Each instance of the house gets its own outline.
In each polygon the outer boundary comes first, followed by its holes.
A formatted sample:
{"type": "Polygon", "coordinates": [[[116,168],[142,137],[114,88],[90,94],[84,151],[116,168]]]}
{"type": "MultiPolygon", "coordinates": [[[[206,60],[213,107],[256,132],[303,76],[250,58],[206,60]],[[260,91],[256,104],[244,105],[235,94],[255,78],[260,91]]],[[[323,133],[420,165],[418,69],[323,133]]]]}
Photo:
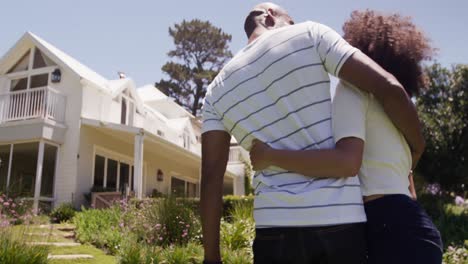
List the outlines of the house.
{"type": "MultiPolygon", "coordinates": [[[[78,206],[84,203],[84,195],[90,192],[91,188],[127,193],[131,191],[139,198],[159,193],[191,197],[199,197],[201,156],[200,136],[201,132],[200,121],[153,86],[149,85],[137,89],[133,80],[124,76],[115,80],[108,80],[37,36],[28,32],[0,59],[0,191],[14,193],[33,201],[34,207],[46,209],[65,202],[71,202],[78,206]]],[[[233,141],[224,186],[225,194],[243,195],[244,191],[244,166],[240,157],[246,154],[233,141]]]]}

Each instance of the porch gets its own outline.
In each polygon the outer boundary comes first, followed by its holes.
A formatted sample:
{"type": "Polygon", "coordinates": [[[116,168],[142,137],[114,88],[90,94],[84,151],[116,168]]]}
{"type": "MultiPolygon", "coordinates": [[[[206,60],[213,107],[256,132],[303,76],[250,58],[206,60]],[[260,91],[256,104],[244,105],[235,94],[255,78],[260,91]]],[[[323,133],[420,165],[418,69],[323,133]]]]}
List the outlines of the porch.
{"type": "Polygon", "coordinates": [[[55,182],[59,151],[59,146],[53,143],[43,140],[38,141],[22,142],[6,144],[0,144],[0,191],[8,194],[13,197],[20,197],[33,202],[33,208],[37,213],[37,209],[48,210],[52,208],[54,200],[55,182]]]}
{"type": "MultiPolygon", "coordinates": [[[[188,197],[199,197],[201,156],[188,149],[173,143],[160,136],[155,135],[143,129],[111,123],[106,123],[95,120],[82,118],[82,124],[80,144],[80,152],[79,177],[81,181],[80,192],[86,192],[93,186],[108,191],[113,190],[123,192],[134,191],[136,197],[141,198],[152,195],[169,194],[188,197]],[[87,181],[82,177],[91,177],[87,181]]],[[[242,191],[238,188],[239,184],[235,184],[238,177],[228,170],[225,179],[225,194],[237,194],[242,191]]]]}

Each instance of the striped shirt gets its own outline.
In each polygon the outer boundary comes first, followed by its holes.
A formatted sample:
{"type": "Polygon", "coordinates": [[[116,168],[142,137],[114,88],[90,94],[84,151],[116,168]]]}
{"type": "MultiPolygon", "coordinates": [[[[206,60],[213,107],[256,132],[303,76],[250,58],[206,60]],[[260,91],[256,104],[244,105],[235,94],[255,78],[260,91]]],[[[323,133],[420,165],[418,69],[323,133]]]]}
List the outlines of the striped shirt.
{"type": "MultiPolygon", "coordinates": [[[[334,143],[331,126],[331,102],[329,73],[337,76],[343,63],[357,50],[344,41],[334,30],[313,21],[298,24],[284,27],[266,32],[241,50],[221,71],[208,88],[203,107],[203,123],[202,132],[217,130],[226,131],[236,138],[239,144],[246,149],[250,149],[252,139],[257,138],[275,148],[300,150],[334,148],[334,143]]],[[[320,178],[320,175],[306,176],[274,167],[256,173],[253,180],[255,189],[254,216],[257,228],[288,226],[318,226],[361,222],[365,221],[359,181],[357,177],[334,179],[320,178]]]]}

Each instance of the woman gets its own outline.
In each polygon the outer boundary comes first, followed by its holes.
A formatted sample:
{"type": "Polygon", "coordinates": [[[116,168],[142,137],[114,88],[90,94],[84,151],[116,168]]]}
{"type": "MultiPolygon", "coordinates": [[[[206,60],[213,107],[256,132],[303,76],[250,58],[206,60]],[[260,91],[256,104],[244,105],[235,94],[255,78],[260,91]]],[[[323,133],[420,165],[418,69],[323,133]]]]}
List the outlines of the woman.
{"type": "MultiPolygon", "coordinates": [[[[259,141],[255,141],[250,151],[252,163],[255,170],[262,170],[272,165],[306,175],[317,175],[327,177],[348,177],[358,173],[367,217],[366,234],[368,245],[369,263],[390,263],[394,264],[415,263],[433,264],[442,262],[442,243],[439,233],[428,216],[416,201],[412,199],[409,187],[412,181],[411,168],[416,165],[417,157],[412,157],[410,149],[403,136],[394,126],[379,103],[370,95],[342,82],[337,87],[333,103],[333,131],[336,144],[335,150],[310,150],[302,151],[274,149],[259,141]]],[[[355,12],[344,26],[344,38],[371,58],[396,77],[410,96],[418,93],[418,87],[424,86],[424,78],[420,62],[425,59],[430,58],[432,51],[427,40],[409,19],[396,15],[384,16],[371,11],[355,12]]]]}

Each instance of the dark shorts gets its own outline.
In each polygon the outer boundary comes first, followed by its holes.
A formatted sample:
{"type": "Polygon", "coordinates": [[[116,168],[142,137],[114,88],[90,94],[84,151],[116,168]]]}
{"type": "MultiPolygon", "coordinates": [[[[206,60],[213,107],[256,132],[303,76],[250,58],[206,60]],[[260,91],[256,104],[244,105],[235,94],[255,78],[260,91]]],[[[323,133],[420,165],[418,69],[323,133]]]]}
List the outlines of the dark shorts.
{"type": "Polygon", "coordinates": [[[367,217],[366,230],[366,235],[368,250],[369,264],[411,264],[421,263],[428,264],[440,264],[442,261],[443,248],[440,233],[434,225],[430,218],[418,203],[405,195],[389,195],[384,197],[365,203],[365,209],[367,217]]]}
{"type": "Polygon", "coordinates": [[[357,264],[366,263],[365,226],[363,222],[359,224],[350,224],[322,227],[308,227],[274,228],[257,229],[253,246],[254,260],[255,264],[322,264],[357,264]]]}

